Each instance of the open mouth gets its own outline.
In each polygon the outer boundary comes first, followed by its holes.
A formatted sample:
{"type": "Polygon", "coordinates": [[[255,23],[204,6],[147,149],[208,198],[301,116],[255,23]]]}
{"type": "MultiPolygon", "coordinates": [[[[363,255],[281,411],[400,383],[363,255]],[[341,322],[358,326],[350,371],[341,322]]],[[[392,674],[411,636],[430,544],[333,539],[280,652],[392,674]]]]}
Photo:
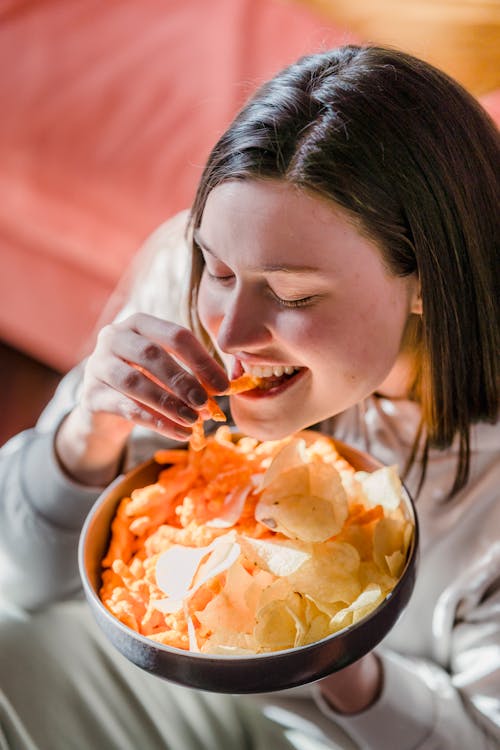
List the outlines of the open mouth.
{"type": "Polygon", "coordinates": [[[306,368],[295,366],[250,366],[246,365],[242,367],[243,371],[258,378],[260,382],[256,387],[239,395],[245,397],[256,398],[265,396],[276,395],[282,392],[296,381],[306,372],[306,368]]]}

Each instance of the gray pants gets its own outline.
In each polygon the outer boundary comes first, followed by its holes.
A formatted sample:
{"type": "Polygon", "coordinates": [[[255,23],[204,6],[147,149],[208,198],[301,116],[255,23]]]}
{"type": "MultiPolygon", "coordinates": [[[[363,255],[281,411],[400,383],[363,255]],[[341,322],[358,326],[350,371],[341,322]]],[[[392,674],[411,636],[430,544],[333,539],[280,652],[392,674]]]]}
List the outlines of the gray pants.
{"type": "Polygon", "coordinates": [[[290,731],[266,715],[264,702],[249,697],[200,692],[178,686],[150,675],[129,662],[104,640],[83,601],[55,605],[35,616],[11,612],[0,616],[0,750],[286,750],[323,750],[340,746],[306,736],[300,741],[300,731],[290,731]]]}

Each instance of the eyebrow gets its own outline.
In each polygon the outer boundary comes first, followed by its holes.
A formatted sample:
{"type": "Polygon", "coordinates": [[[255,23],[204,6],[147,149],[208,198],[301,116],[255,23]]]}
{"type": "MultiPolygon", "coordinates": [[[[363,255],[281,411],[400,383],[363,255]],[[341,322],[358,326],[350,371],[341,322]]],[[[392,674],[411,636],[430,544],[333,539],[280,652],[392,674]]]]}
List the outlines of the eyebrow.
{"type": "MultiPolygon", "coordinates": [[[[259,267],[259,270],[269,273],[299,273],[308,274],[319,273],[320,269],[312,266],[293,264],[269,264],[259,267]]],[[[207,246],[201,237],[198,230],[194,230],[193,235],[195,243],[204,251],[218,260],[219,259],[215,252],[207,246]]]]}

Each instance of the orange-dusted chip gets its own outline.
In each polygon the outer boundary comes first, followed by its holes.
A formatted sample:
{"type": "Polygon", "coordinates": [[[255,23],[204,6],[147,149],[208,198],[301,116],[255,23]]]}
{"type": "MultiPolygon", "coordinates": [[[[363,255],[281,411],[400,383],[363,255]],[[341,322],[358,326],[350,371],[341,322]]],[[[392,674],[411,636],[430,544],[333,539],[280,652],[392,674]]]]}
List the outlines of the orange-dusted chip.
{"type": "Polygon", "coordinates": [[[126,510],[131,499],[127,497],[121,500],[114,518],[111,525],[111,541],[107,553],[102,562],[102,567],[110,567],[115,559],[120,559],[128,562],[132,556],[133,550],[134,534],[130,531],[128,520],[126,514],[126,510]]]}
{"type": "Polygon", "coordinates": [[[199,409],[199,418],[195,424],[193,425],[192,432],[189,442],[190,447],[195,451],[199,451],[206,446],[206,440],[204,432],[203,421],[210,419],[217,422],[226,422],[226,416],[215,400],[209,397],[205,405],[199,409]]]}
{"type": "Polygon", "coordinates": [[[211,419],[218,422],[226,422],[226,416],[215,400],[209,397],[206,403],[200,411],[200,415],[205,419],[211,419]]]}
{"type": "Polygon", "coordinates": [[[111,543],[103,563],[101,599],[110,612],[128,626],[153,639],[179,648],[210,654],[237,654],[260,653],[308,644],[355,623],[373,610],[395,586],[406,560],[414,527],[388,490],[398,483],[383,481],[383,493],[365,492],[366,477],[341,459],[323,436],[310,441],[288,437],[278,441],[260,442],[253,438],[234,436],[227,424],[205,438],[203,420],[222,412],[212,398],[199,414],[189,447],[157,452],[158,476],[156,483],[135,489],[119,505],[113,522],[111,543]]]}
{"type": "Polygon", "coordinates": [[[260,386],[263,382],[262,378],[245,373],[243,375],[231,381],[228,389],[224,393],[227,395],[232,395],[248,391],[260,386]]]}
{"type": "Polygon", "coordinates": [[[226,416],[222,410],[214,399],[209,397],[206,402],[198,411],[199,415],[202,420],[207,420],[211,419],[215,421],[222,422],[226,422],[226,416]]]}
{"type": "MultiPolygon", "coordinates": [[[[199,451],[206,446],[206,440],[202,421],[211,420],[218,422],[226,422],[227,418],[225,414],[218,404],[213,398],[209,397],[206,403],[199,410],[200,417],[193,427],[192,435],[189,441],[190,446],[193,450],[199,451]]],[[[244,390],[248,390],[255,386],[260,379],[249,376],[243,376],[232,383],[241,383],[235,387],[239,390],[226,391],[225,393],[241,392],[244,390]]],[[[162,459],[164,455],[168,458],[169,452],[158,451],[156,455],[159,455],[162,459]]]]}
{"type": "Polygon", "coordinates": [[[384,511],[382,505],[377,505],[371,508],[367,509],[361,504],[355,504],[352,509],[346,521],[346,526],[353,525],[365,525],[381,519],[384,517],[384,511]]]}
{"type": "Polygon", "coordinates": [[[184,464],[188,462],[188,452],[182,448],[180,449],[163,449],[157,450],[154,454],[154,459],[156,463],[163,464],[184,464]]]}
{"type": "Polygon", "coordinates": [[[206,446],[206,439],[203,425],[203,421],[200,417],[194,425],[193,424],[192,433],[189,442],[190,448],[195,451],[199,451],[206,446]]]}

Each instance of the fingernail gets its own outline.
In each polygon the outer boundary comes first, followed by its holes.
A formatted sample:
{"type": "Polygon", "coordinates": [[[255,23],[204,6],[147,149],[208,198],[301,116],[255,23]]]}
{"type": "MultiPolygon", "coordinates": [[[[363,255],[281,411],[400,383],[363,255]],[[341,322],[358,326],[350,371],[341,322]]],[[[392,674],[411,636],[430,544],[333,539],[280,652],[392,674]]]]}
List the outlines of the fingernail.
{"type": "Polygon", "coordinates": [[[184,442],[187,442],[191,436],[190,432],[186,432],[179,428],[174,430],[174,435],[175,433],[176,438],[184,442]]]}
{"type": "Polygon", "coordinates": [[[188,394],[188,399],[193,406],[199,407],[205,404],[207,400],[207,394],[203,390],[199,389],[192,389],[188,394]]]}
{"type": "Polygon", "coordinates": [[[190,423],[194,423],[198,418],[198,414],[188,406],[179,406],[178,413],[180,417],[190,423]]]}
{"type": "Polygon", "coordinates": [[[221,376],[217,376],[211,379],[212,384],[216,392],[221,392],[227,389],[229,385],[229,381],[227,377],[221,376]]]}

